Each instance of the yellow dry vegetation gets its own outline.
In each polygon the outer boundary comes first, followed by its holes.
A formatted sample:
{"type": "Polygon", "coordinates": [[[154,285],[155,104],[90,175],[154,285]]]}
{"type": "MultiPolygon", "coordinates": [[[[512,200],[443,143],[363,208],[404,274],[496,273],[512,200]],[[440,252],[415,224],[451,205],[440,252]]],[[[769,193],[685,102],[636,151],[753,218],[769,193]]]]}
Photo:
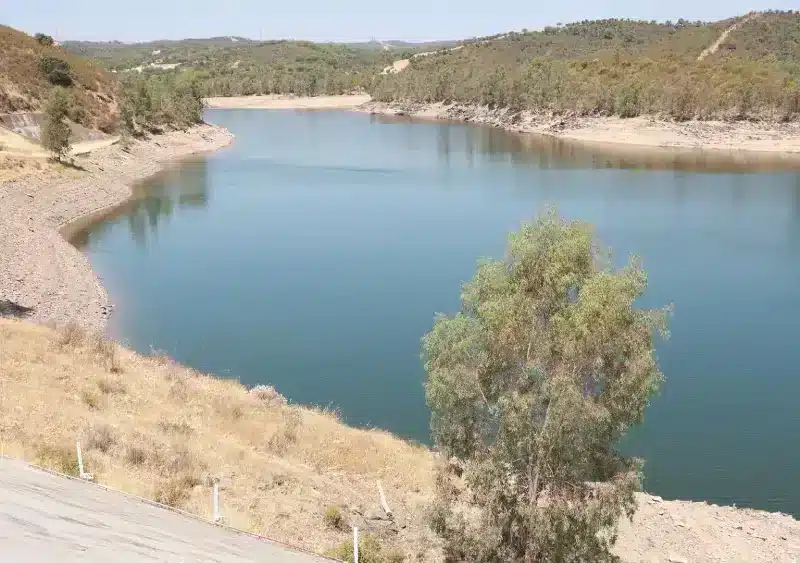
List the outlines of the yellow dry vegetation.
{"type": "Polygon", "coordinates": [[[433,457],[427,449],[403,441],[383,431],[348,428],[332,413],[291,405],[269,387],[250,391],[237,382],[203,375],[161,356],[141,356],[73,326],[59,331],[17,320],[0,319],[0,431],[5,453],[66,473],[76,474],[75,441],[81,440],[86,468],[102,484],[210,517],[212,483],[220,480],[222,513],[230,525],[322,553],[348,539],[352,522],[376,536],[385,546],[402,550],[408,559],[428,560],[436,541],[424,525],[425,506],[433,484],[433,457]],[[395,523],[382,518],[376,482],[380,479],[395,517],[395,523]],[[348,525],[327,526],[324,515],[331,506],[339,507],[348,525]]]}

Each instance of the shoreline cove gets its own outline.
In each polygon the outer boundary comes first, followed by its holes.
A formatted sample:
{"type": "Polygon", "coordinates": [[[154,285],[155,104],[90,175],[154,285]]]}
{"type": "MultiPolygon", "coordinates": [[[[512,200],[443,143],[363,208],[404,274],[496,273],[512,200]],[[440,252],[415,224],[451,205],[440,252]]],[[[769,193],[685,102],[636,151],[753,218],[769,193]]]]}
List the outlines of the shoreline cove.
{"type": "Polygon", "coordinates": [[[109,214],[130,200],[135,186],[163,170],[172,163],[187,157],[216,150],[230,144],[234,138],[227,130],[204,123],[187,131],[175,131],[152,137],[142,142],[135,142],[129,153],[116,146],[109,146],[75,160],[81,170],[67,169],[59,173],[51,171],[25,175],[0,183],[0,207],[5,212],[0,228],[0,296],[18,305],[33,309],[26,319],[37,323],[61,325],[72,322],[92,331],[103,331],[112,307],[107,293],[85,255],[70,243],[70,238],[84,226],[109,214]]]}

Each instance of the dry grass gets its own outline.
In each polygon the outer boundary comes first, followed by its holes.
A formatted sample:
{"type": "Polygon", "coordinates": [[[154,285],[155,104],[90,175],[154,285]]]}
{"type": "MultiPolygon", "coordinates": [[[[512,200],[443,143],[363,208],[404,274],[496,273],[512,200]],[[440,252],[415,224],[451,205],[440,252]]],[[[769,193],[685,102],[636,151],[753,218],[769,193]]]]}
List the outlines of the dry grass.
{"type": "Polygon", "coordinates": [[[351,535],[347,523],[352,521],[378,538],[387,551],[400,548],[409,560],[429,560],[428,552],[436,543],[423,524],[428,492],[432,490],[432,456],[423,448],[410,445],[384,432],[360,430],[344,426],[333,414],[289,405],[271,389],[251,393],[239,383],[205,376],[160,357],[143,357],[70,327],[61,332],[28,323],[0,319],[0,430],[6,452],[65,473],[76,474],[75,441],[83,443],[85,468],[101,483],[210,517],[210,486],[219,479],[223,515],[231,525],[322,553],[342,543],[351,535]],[[381,479],[398,524],[371,521],[363,515],[380,510],[376,481],[381,479]],[[337,506],[336,526],[325,510],[337,506]]]}
{"type": "Polygon", "coordinates": [[[105,71],[97,64],[67,52],[59,47],[41,45],[31,36],[12,28],[0,25],[0,112],[29,111],[39,111],[53,87],[39,69],[39,62],[42,57],[54,57],[69,63],[74,84],[68,89],[74,94],[78,107],[84,108],[81,114],[76,116],[78,122],[89,127],[107,129],[116,117],[117,109],[114,97],[116,82],[113,76],[105,71]]]}

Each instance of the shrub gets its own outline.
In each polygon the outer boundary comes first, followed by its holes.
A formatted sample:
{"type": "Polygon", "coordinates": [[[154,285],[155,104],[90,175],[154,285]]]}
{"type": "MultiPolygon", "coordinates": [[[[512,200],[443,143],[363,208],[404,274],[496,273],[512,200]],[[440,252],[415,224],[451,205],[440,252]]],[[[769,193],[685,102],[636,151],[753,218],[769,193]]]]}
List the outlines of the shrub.
{"type": "Polygon", "coordinates": [[[298,410],[290,407],[287,407],[282,410],[282,420],[277,430],[271,437],[268,444],[271,449],[281,454],[285,453],[289,445],[297,441],[297,432],[302,422],[301,414],[298,410]]]}
{"type": "Polygon", "coordinates": [[[68,323],[61,332],[59,340],[59,345],[62,347],[69,347],[74,348],[81,345],[84,341],[86,337],[86,331],[76,323],[68,323]]]}
{"type": "Polygon", "coordinates": [[[780,118],[784,121],[789,121],[800,115],[800,86],[792,86],[783,93],[780,118]]]}
{"type": "Polygon", "coordinates": [[[99,409],[100,403],[100,397],[94,391],[90,390],[84,390],[81,394],[81,398],[84,404],[86,404],[90,409],[95,410],[99,409]]]}
{"type": "Polygon", "coordinates": [[[184,506],[189,499],[193,488],[200,484],[198,479],[193,476],[180,476],[182,477],[171,478],[159,484],[154,492],[154,500],[162,504],[176,508],[184,506]]]}
{"type": "Polygon", "coordinates": [[[45,46],[54,46],[55,42],[53,37],[42,33],[37,33],[33,36],[39,44],[45,46]]]}
{"type": "Polygon", "coordinates": [[[46,467],[67,475],[78,476],[78,471],[77,454],[74,444],[63,444],[55,445],[43,443],[36,446],[35,461],[44,467],[46,467]]]}
{"type": "Polygon", "coordinates": [[[106,395],[118,393],[123,394],[127,392],[125,385],[120,380],[110,377],[102,377],[96,380],[98,388],[102,394],[106,395]]]}
{"type": "Polygon", "coordinates": [[[50,83],[57,86],[68,87],[72,85],[73,81],[70,71],[70,67],[67,62],[56,57],[48,56],[40,58],[39,67],[40,71],[42,72],[50,83]]]}
{"type": "Polygon", "coordinates": [[[188,421],[180,419],[176,420],[171,420],[162,418],[158,423],[159,428],[166,434],[188,436],[194,434],[195,430],[188,421]]]}
{"type": "Polygon", "coordinates": [[[62,87],[57,87],[53,91],[45,108],[45,113],[41,131],[41,142],[43,147],[51,153],[54,160],[60,160],[68,154],[71,148],[70,141],[70,128],[66,120],[69,109],[69,98],[67,92],[62,87]]]}
{"type": "MultiPolygon", "coordinates": [[[[374,535],[366,534],[359,538],[359,563],[402,563],[405,558],[402,553],[393,549],[389,550],[385,550],[379,541],[374,535]]],[[[347,540],[338,546],[327,551],[326,555],[333,558],[349,563],[353,563],[354,559],[353,546],[353,540],[347,540]]]]}
{"type": "Polygon", "coordinates": [[[615,105],[616,113],[623,118],[630,118],[638,116],[641,112],[640,107],[640,98],[641,86],[636,83],[630,83],[621,86],[615,105]]]}
{"type": "Polygon", "coordinates": [[[116,433],[113,427],[106,424],[98,424],[93,427],[88,434],[86,441],[87,448],[99,450],[104,453],[108,452],[113,445],[116,444],[116,433]]]}
{"type": "Polygon", "coordinates": [[[123,369],[120,362],[116,344],[112,341],[100,335],[97,335],[94,340],[94,349],[109,372],[115,374],[123,373],[123,369]]]}
{"type": "Polygon", "coordinates": [[[143,465],[147,459],[147,452],[144,448],[137,446],[129,446],[126,450],[125,459],[130,465],[137,466],[143,465]]]}
{"type": "Polygon", "coordinates": [[[345,518],[338,506],[329,506],[324,513],[323,521],[328,528],[339,530],[347,530],[347,523],[345,518]]]}
{"type": "Polygon", "coordinates": [[[285,406],[287,403],[287,399],[279,393],[277,391],[272,385],[257,385],[248,391],[249,395],[264,403],[265,406],[272,407],[276,407],[285,406]]]}

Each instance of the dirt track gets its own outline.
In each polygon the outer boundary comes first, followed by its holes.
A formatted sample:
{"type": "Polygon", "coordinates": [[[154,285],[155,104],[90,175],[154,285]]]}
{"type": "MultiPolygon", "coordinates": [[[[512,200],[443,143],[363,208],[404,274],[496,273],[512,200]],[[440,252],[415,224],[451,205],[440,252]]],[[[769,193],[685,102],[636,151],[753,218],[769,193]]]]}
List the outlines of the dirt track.
{"type": "Polygon", "coordinates": [[[701,61],[710,55],[716,53],[722,44],[726,41],[730,34],[734,31],[741,25],[754,18],[759,14],[754,14],[748,15],[728,28],[724,30],[717,40],[707,48],[698,56],[697,61],[701,61]]]}

